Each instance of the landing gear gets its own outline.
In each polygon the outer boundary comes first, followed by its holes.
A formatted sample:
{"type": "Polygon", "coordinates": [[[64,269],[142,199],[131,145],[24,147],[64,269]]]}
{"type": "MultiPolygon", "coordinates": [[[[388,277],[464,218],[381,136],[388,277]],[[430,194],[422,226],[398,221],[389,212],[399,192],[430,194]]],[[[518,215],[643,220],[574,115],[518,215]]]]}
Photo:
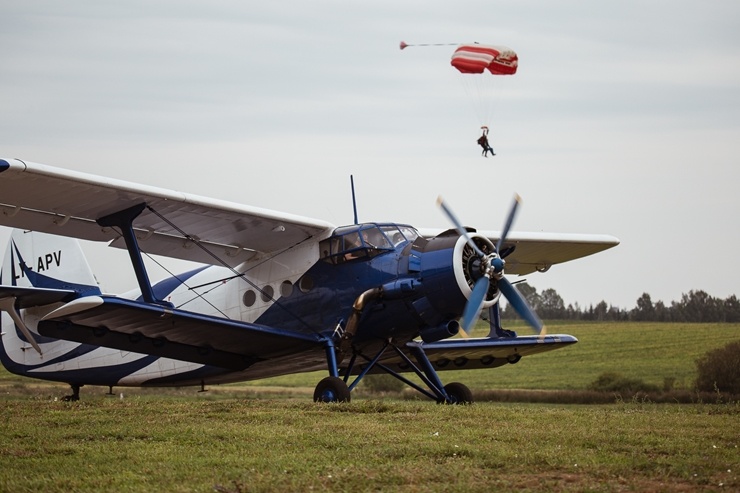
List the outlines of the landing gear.
{"type": "Polygon", "coordinates": [[[79,395],[80,387],[82,386],[75,384],[70,384],[73,393],[70,395],[63,397],[62,401],[68,401],[70,402],[79,401],[79,395]]]}
{"type": "Polygon", "coordinates": [[[332,402],[350,402],[351,398],[350,391],[346,383],[339,377],[330,376],[321,380],[316,387],[314,394],[314,401],[327,403],[332,402]]]}
{"type": "Polygon", "coordinates": [[[331,376],[327,377],[320,381],[315,390],[314,397],[314,402],[350,402],[351,392],[364,377],[372,370],[381,370],[399,380],[420,393],[439,403],[452,404],[473,404],[473,397],[469,388],[461,383],[451,383],[445,386],[440,379],[420,344],[413,341],[406,343],[399,347],[389,339],[379,350],[375,356],[371,357],[356,349],[343,371],[345,377],[340,379],[333,345],[327,345],[327,357],[331,376]],[[393,350],[402,361],[401,365],[405,371],[414,372],[426,385],[427,389],[406,378],[390,367],[380,362],[386,349],[393,350]],[[354,373],[358,373],[354,380],[348,385],[349,376],[354,373]],[[358,359],[364,360],[365,364],[358,363],[358,359]]]}
{"type": "Polygon", "coordinates": [[[454,382],[444,386],[444,390],[447,395],[448,400],[444,403],[453,404],[459,404],[461,405],[474,403],[472,393],[468,387],[461,383],[454,382]]]}

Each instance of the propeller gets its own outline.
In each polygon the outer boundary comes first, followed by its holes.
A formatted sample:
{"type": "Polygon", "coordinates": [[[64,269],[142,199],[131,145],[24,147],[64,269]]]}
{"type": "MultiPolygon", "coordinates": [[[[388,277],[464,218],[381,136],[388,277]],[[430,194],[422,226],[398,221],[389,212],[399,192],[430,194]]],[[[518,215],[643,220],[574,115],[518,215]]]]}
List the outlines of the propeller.
{"type": "Polygon", "coordinates": [[[544,325],[537,315],[521,294],[504,276],[505,261],[499,255],[514,220],[521,198],[518,194],[515,194],[514,201],[510,210],[503,230],[493,252],[489,254],[484,253],[475,243],[468,232],[451,209],[440,196],[437,202],[460,234],[478,257],[480,262],[481,277],[475,283],[471,294],[463,311],[460,324],[464,334],[469,334],[479,315],[491,282],[495,282],[498,289],[520,316],[540,335],[544,335],[544,325]]]}

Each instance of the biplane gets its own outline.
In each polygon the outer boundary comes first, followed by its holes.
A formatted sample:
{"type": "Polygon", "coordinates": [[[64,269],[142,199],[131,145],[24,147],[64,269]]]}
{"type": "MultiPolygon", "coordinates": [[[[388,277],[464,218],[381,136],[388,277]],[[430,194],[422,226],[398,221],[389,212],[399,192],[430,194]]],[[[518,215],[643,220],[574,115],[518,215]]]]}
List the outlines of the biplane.
{"type": "Polygon", "coordinates": [[[501,232],[480,232],[462,225],[445,201],[439,203],[454,227],[443,231],[421,231],[407,224],[367,222],[337,227],[324,221],[13,159],[0,159],[0,225],[13,228],[0,273],[0,309],[2,313],[1,362],[11,373],[69,384],[76,400],[81,386],[201,386],[259,379],[300,372],[326,371],[315,387],[314,401],[346,402],[366,375],[388,373],[427,397],[442,403],[472,403],[472,392],[463,383],[442,383],[445,370],[490,369],[518,362],[523,357],[568,346],[578,341],[572,335],[545,334],[540,320],[505,275],[524,275],[608,249],[619,243],[613,236],[510,232],[518,201],[513,206],[501,232]],[[102,293],[78,240],[101,242],[126,250],[138,284],[132,291],[118,294],[102,293]],[[144,256],[164,256],[196,262],[197,267],[155,282],[150,280],[144,256]],[[500,326],[499,303],[502,295],[535,330],[532,335],[519,335],[500,326]],[[467,336],[482,310],[487,310],[491,333],[484,337],[467,336]]]}

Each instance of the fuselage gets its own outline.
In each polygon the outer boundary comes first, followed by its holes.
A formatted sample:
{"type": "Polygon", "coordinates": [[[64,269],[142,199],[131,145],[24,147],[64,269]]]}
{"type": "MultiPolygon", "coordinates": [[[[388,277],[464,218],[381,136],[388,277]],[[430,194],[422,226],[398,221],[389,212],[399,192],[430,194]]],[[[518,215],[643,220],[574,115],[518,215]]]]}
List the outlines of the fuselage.
{"type": "MultiPolygon", "coordinates": [[[[307,241],[282,251],[256,256],[233,269],[214,266],[204,266],[158,282],[153,286],[154,296],[182,310],[268,326],[314,336],[318,340],[332,338],[346,330],[352,330],[351,345],[356,350],[371,349],[391,339],[398,344],[420,337],[429,342],[454,335],[457,320],[476,277],[464,260],[465,242],[456,234],[443,234],[431,239],[423,238],[410,226],[387,223],[368,223],[337,228],[330,237],[316,241],[307,241]]],[[[32,350],[7,315],[3,314],[3,330],[18,335],[16,346],[12,347],[11,338],[5,337],[2,358],[8,369],[16,373],[79,384],[114,385],[179,385],[232,382],[326,368],[326,358],[321,350],[312,356],[297,355],[300,365],[287,358],[256,365],[243,371],[231,371],[221,368],[71,342],[39,337],[45,352],[41,357],[32,350]]],[[[24,310],[32,325],[44,315],[44,309],[24,310]]],[[[121,295],[133,299],[141,297],[138,290],[121,295]]],[[[487,303],[496,302],[490,296],[487,303]]],[[[7,260],[4,269],[10,270],[7,260]]]]}

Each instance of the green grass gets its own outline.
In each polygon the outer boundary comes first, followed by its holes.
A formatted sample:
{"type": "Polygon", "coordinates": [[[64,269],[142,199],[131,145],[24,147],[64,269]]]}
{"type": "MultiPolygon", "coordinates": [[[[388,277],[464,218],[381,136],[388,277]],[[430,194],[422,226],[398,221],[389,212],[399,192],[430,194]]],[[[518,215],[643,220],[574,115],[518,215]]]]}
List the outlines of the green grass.
{"type": "MultiPolygon", "coordinates": [[[[179,492],[346,491],[473,491],[740,491],[740,434],[740,403],[656,404],[639,399],[600,405],[561,405],[479,402],[473,406],[443,406],[426,400],[408,401],[357,394],[351,404],[323,405],[311,403],[312,388],[324,372],[245,384],[213,387],[208,393],[197,393],[195,389],[115,389],[116,396],[106,396],[107,388],[83,388],[81,402],[69,403],[57,399],[68,392],[66,386],[14,376],[2,371],[0,379],[0,492],[172,491],[179,492]]],[[[550,324],[550,333],[571,333],[581,340],[576,346],[523,359],[520,363],[493,370],[442,373],[444,381],[462,380],[473,388],[584,389],[602,372],[614,371],[660,385],[667,376],[689,387],[695,375],[694,360],[707,351],[740,338],[740,325],[621,324],[550,324]]]]}
{"type": "Polygon", "coordinates": [[[658,405],[636,402],[605,406],[556,406],[481,403],[474,406],[444,406],[426,402],[364,400],[345,405],[322,405],[294,399],[274,400],[234,398],[213,393],[201,398],[170,396],[136,395],[122,399],[93,395],[75,404],[52,400],[44,396],[4,396],[0,410],[0,491],[24,492],[151,491],[197,492],[326,491],[630,491],[729,491],[740,488],[737,424],[740,417],[740,405],[658,405]]]}
{"type": "MultiPolygon", "coordinates": [[[[467,372],[476,374],[467,377],[461,372],[452,379],[466,379],[471,388],[482,389],[511,388],[536,389],[585,389],[603,372],[618,372],[629,378],[635,378],[662,388],[666,378],[675,379],[675,388],[691,388],[696,378],[696,360],[708,351],[740,339],[740,324],[672,324],[650,323],[576,324],[548,325],[548,333],[564,333],[576,336],[580,341],[573,346],[528,358],[523,358],[519,363],[502,367],[491,372],[467,372]]],[[[526,333],[526,327],[516,328],[520,334],[526,333]]]]}
{"type": "MultiPolygon", "coordinates": [[[[441,377],[445,382],[460,381],[475,390],[516,389],[585,389],[604,372],[618,372],[629,378],[635,378],[662,388],[666,378],[672,379],[676,389],[691,389],[696,378],[696,360],[708,351],[740,339],[740,324],[684,324],[662,323],[576,323],[548,322],[548,332],[575,335],[580,342],[572,346],[547,353],[524,358],[517,363],[490,370],[458,371],[441,372],[441,377]]],[[[325,371],[311,374],[297,374],[255,382],[251,385],[312,387],[324,376],[325,371]]],[[[487,324],[480,322],[473,334],[476,338],[488,334],[487,324]]],[[[529,331],[523,324],[510,322],[504,324],[524,335],[529,331]]]]}

